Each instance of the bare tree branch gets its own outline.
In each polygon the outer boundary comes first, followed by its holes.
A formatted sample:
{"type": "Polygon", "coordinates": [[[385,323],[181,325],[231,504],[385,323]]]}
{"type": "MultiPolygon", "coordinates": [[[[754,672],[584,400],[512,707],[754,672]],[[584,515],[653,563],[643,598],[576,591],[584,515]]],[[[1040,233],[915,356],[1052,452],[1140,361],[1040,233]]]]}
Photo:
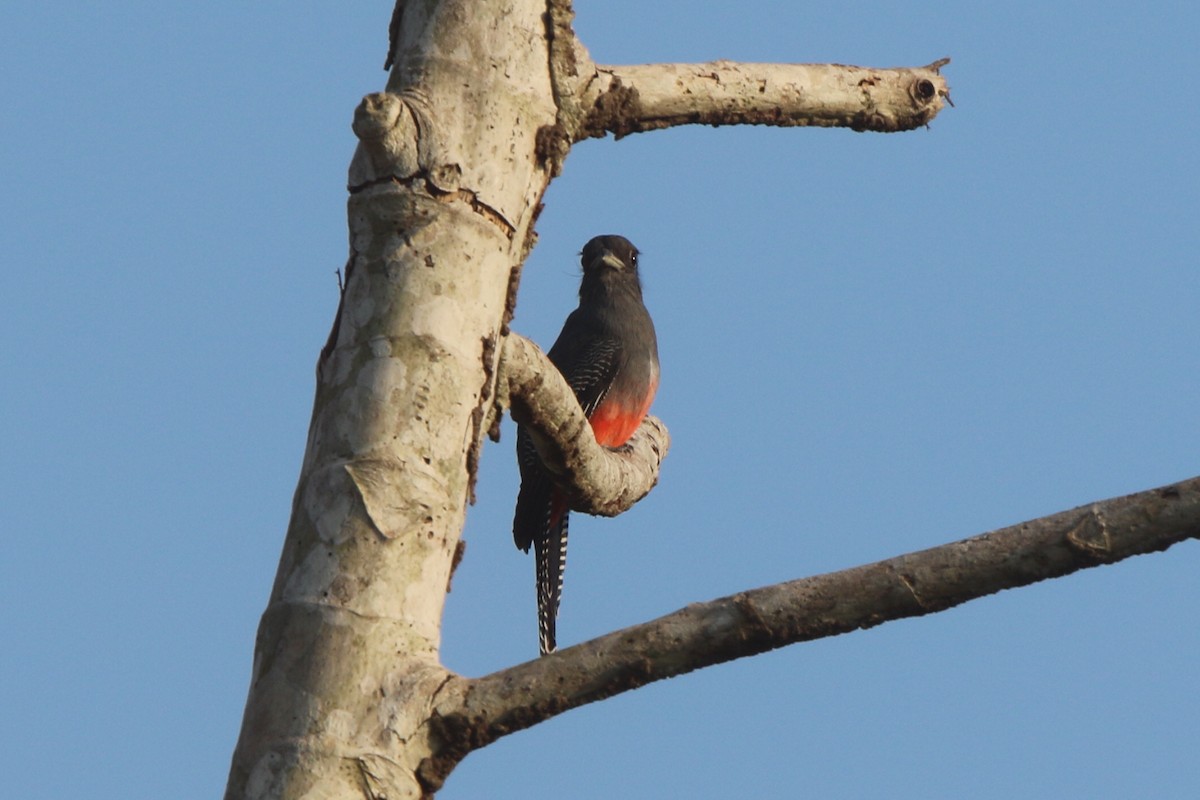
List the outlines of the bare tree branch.
{"type": "Polygon", "coordinates": [[[660,466],[669,449],[669,437],[665,424],[648,415],[628,443],[615,451],[599,445],[574,394],[559,371],[533,342],[514,333],[504,337],[498,384],[497,401],[502,407],[511,403],[513,419],[530,427],[543,462],[567,492],[574,510],[605,516],[614,516],[630,508],[656,485],[660,466]]]}
{"type": "Polygon", "coordinates": [[[873,68],[834,64],[779,64],[720,61],[696,64],[596,65],[572,29],[573,13],[570,0],[548,0],[545,18],[554,101],[558,111],[555,123],[538,128],[535,148],[538,163],[557,177],[572,143],[613,133],[616,137],[686,124],[845,127],[858,131],[894,132],[911,130],[929,123],[949,100],[949,88],[939,69],[951,62],[946,57],[920,68],[873,68]]]}
{"type": "Polygon", "coordinates": [[[454,678],[444,686],[437,703],[438,755],[451,765],[472,749],[576,707],[696,669],[796,643],[872,627],[891,620],[934,613],[986,595],[1166,548],[1188,538],[1200,538],[1200,480],[1199,476],[1176,484],[1070,510],[941,546],[842,571],[779,584],[689,606],[671,614],[478,679],[454,678]]]}
{"type": "Polygon", "coordinates": [[[939,69],[950,61],[942,59],[924,67],[880,69],[833,64],[771,64],[722,61],[698,64],[656,64],[632,66],[595,66],[591,72],[581,71],[582,106],[588,111],[574,138],[601,137],[611,131],[619,138],[627,134],[686,124],[848,127],[858,131],[894,132],[914,129],[931,122],[949,97],[949,89],[939,69]]]}

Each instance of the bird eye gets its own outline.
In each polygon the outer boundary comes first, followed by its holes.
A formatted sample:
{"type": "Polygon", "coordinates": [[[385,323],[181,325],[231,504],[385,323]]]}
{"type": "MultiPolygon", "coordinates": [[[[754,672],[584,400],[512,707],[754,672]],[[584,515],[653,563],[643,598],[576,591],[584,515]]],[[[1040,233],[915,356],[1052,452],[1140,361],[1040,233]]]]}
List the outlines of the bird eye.
{"type": "Polygon", "coordinates": [[[638,252],[633,252],[630,257],[630,262],[635,269],[638,265],[638,252]]]}

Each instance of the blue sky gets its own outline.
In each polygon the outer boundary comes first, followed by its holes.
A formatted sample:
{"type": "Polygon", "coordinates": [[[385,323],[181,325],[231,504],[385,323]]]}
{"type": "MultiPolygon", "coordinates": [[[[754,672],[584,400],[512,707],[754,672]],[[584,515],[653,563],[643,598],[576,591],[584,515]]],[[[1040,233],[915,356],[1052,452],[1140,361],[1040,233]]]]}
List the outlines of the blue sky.
{"type": "MultiPolygon", "coordinates": [[[[927,130],[891,136],[824,130],[687,128],[578,145],[548,195],[513,327],[548,346],[575,300],[578,249],[594,233],[623,232],[642,249],[647,298],[659,331],[664,380],[655,408],[674,435],[659,489],[618,520],[576,519],[559,632],[564,645],[749,587],[860,564],[1198,474],[1200,168],[1194,38],[1200,14],[1178,5],[1095,3],[724,4],[579,0],[577,29],[598,62],[737,60],[919,65],[949,54],[954,102],[927,130]]],[[[348,124],[360,95],[380,89],[390,3],[45,3],[0,8],[0,248],[7,266],[0,302],[0,525],[5,551],[0,561],[0,708],[7,722],[0,759],[11,798],[216,797],[222,790],[245,696],[255,631],[274,573],[309,420],[315,359],[336,308],[336,271],[346,260],[345,173],[354,143],[348,124]]],[[[763,797],[1188,798],[1198,796],[1200,544],[984,599],[949,612],[800,646],[682,677],[570,713],[471,755],[450,778],[441,798],[763,797]]],[[[517,481],[509,426],[501,445],[489,445],[443,630],[446,665],[472,676],[536,655],[532,562],[512,547],[509,528],[517,481]]]]}

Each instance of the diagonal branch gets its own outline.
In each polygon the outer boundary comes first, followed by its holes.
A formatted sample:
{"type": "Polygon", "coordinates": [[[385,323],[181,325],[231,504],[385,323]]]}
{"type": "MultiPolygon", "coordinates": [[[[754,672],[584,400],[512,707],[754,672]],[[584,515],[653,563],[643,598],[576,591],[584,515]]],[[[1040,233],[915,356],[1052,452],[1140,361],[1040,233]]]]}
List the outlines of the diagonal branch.
{"type": "Polygon", "coordinates": [[[666,427],[656,418],[648,416],[626,445],[614,450],[599,445],[574,394],[559,371],[533,342],[515,333],[504,337],[498,384],[497,403],[502,407],[510,405],[514,420],[530,427],[541,459],[569,495],[572,509],[591,514],[614,516],[627,510],[650,491],[657,483],[660,466],[669,449],[669,437],[666,427]]]}
{"type": "Polygon", "coordinates": [[[478,679],[457,678],[448,683],[438,703],[440,739],[453,760],[504,735],[535,724],[566,710],[682,673],[791,644],[871,627],[891,620],[933,613],[989,594],[1167,548],[1188,538],[1200,538],[1200,480],[1200,476],[1176,484],[1070,510],[949,544],[871,564],[758,589],[685,608],[668,615],[478,679]]]}
{"type": "Polygon", "coordinates": [[[848,127],[858,131],[892,132],[910,130],[929,123],[949,99],[949,88],[939,69],[950,61],[944,58],[925,67],[880,69],[833,64],[774,64],[721,61],[698,64],[656,64],[632,66],[595,66],[590,70],[580,70],[582,106],[589,111],[574,135],[577,140],[613,133],[618,138],[628,134],[686,124],[724,125],[737,124],[761,124],[779,126],[848,127]]]}

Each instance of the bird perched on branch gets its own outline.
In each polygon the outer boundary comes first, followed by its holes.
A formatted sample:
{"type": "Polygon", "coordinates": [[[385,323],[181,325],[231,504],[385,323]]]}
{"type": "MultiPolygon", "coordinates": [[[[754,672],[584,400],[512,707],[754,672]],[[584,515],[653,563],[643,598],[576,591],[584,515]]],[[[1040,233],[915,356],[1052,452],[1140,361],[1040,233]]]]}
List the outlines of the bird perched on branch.
{"type": "MultiPolygon", "coordinates": [[[[613,448],[623,445],[639,427],[653,400],[660,380],[655,329],[642,300],[637,248],[622,236],[606,235],[592,238],[582,250],[582,277],[579,306],[569,316],[547,356],[567,380],[589,421],[598,444],[613,448]]],[[[555,628],[565,568],[569,513],[568,501],[539,459],[530,430],[520,425],[517,437],[517,455],[522,479],[512,528],[517,547],[527,552],[532,544],[535,555],[540,652],[545,655],[556,650],[555,628]]]]}

